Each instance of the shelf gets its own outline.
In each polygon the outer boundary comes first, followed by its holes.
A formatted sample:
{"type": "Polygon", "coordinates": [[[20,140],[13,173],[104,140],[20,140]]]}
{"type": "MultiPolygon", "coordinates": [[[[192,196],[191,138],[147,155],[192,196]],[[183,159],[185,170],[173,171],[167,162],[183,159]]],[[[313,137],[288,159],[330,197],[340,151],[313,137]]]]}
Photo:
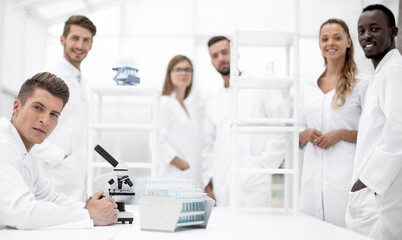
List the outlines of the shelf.
{"type": "Polygon", "coordinates": [[[90,127],[96,130],[152,130],[153,128],[154,127],[150,124],[95,124],[90,127]]]}
{"type": "Polygon", "coordinates": [[[238,174],[241,173],[258,173],[275,174],[294,174],[298,173],[298,170],[292,169],[265,169],[247,168],[239,168],[235,170],[233,170],[233,172],[238,174]]]}
{"type": "Polygon", "coordinates": [[[239,119],[233,123],[235,124],[233,125],[240,126],[294,126],[296,120],[291,118],[273,118],[271,119],[239,119]]]}
{"type": "Polygon", "coordinates": [[[281,78],[266,78],[260,77],[262,78],[243,77],[239,77],[238,80],[238,88],[241,89],[288,89],[292,87],[297,80],[296,78],[283,77],[281,78]]]}
{"type": "Polygon", "coordinates": [[[298,128],[293,126],[285,127],[287,126],[233,126],[233,130],[240,134],[245,134],[249,133],[250,134],[256,134],[275,133],[293,133],[297,131],[298,133],[298,128]]]}
{"type": "Polygon", "coordinates": [[[292,32],[272,31],[268,32],[254,31],[240,31],[238,37],[239,35],[239,45],[256,46],[282,46],[284,47],[293,44],[296,36],[296,32],[292,32]]]}
{"type": "Polygon", "coordinates": [[[160,92],[157,88],[145,88],[138,86],[115,86],[113,87],[102,87],[92,88],[92,91],[97,94],[103,96],[129,96],[133,95],[138,96],[151,96],[160,92]]]}
{"type": "MultiPolygon", "coordinates": [[[[152,163],[132,163],[124,162],[127,164],[128,168],[146,169],[148,169],[152,168],[152,163]]],[[[98,168],[112,168],[112,167],[109,163],[103,162],[94,162],[90,164],[90,166],[98,168]]]]}
{"type": "MultiPolygon", "coordinates": [[[[243,47],[280,47],[284,52],[286,57],[285,64],[286,77],[258,77],[236,76],[232,73],[233,87],[233,100],[231,121],[232,125],[232,133],[231,159],[233,163],[231,173],[232,177],[238,174],[284,174],[284,210],[289,211],[291,204],[290,192],[291,188],[289,177],[294,176],[292,180],[293,186],[295,186],[292,190],[293,206],[296,214],[298,210],[299,197],[298,193],[299,179],[299,159],[298,145],[299,141],[298,112],[298,105],[294,102],[291,104],[292,99],[290,97],[293,90],[296,101],[299,90],[299,40],[298,42],[299,33],[294,31],[268,31],[264,32],[260,31],[235,31],[231,45],[231,61],[234,69],[239,69],[239,49],[243,47]],[[239,165],[241,161],[236,153],[239,143],[237,134],[282,134],[292,138],[285,141],[284,150],[285,163],[293,162],[293,168],[279,169],[243,168],[239,165]],[[238,114],[238,104],[241,103],[238,94],[245,89],[260,90],[267,91],[271,89],[276,91],[280,90],[286,101],[283,107],[287,109],[287,113],[293,110],[295,118],[289,118],[288,114],[278,118],[244,119],[239,119],[238,114]],[[292,61],[294,74],[290,75],[292,61]]],[[[233,182],[231,182],[230,190],[231,196],[237,196],[238,192],[237,188],[233,182]]],[[[238,202],[236,198],[231,202],[231,206],[236,210],[238,202]]]]}

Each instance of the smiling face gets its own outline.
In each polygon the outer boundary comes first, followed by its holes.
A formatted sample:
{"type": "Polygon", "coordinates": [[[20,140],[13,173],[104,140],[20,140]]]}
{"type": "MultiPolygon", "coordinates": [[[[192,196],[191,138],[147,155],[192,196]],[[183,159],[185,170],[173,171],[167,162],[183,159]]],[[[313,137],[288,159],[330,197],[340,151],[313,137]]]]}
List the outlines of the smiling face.
{"type": "Polygon", "coordinates": [[[12,124],[15,126],[28,152],[33,146],[32,145],[41,143],[49,136],[56,126],[64,104],[62,99],[54,96],[47,91],[39,88],[36,88],[31,97],[29,97],[23,105],[19,99],[15,100],[13,110],[12,124]]]}
{"type": "Polygon", "coordinates": [[[190,64],[187,60],[183,60],[176,64],[172,69],[170,73],[171,80],[175,89],[178,88],[184,88],[184,89],[191,85],[192,77],[192,68],[190,64]]]}
{"type": "Polygon", "coordinates": [[[359,42],[364,52],[366,57],[371,59],[375,68],[383,57],[391,50],[395,48],[395,43],[394,39],[397,34],[397,27],[390,27],[386,15],[382,11],[378,10],[370,10],[362,13],[358,21],[358,36],[359,42]]]}
{"type": "Polygon", "coordinates": [[[213,44],[209,47],[209,51],[212,61],[213,65],[220,74],[226,76],[230,74],[230,44],[228,40],[222,40],[213,44]]]}
{"type": "Polygon", "coordinates": [[[321,28],[320,35],[320,39],[319,43],[322,54],[326,61],[332,61],[341,59],[345,59],[347,49],[351,47],[351,40],[345,31],[339,24],[334,23],[330,23],[325,25],[321,28]]]}
{"type": "Polygon", "coordinates": [[[79,69],[80,67],[80,63],[84,60],[88,53],[91,49],[92,45],[92,33],[88,29],[81,27],[77,25],[70,25],[70,31],[67,36],[68,37],[61,36],[61,43],[64,47],[64,57],[72,64],[79,69]]]}

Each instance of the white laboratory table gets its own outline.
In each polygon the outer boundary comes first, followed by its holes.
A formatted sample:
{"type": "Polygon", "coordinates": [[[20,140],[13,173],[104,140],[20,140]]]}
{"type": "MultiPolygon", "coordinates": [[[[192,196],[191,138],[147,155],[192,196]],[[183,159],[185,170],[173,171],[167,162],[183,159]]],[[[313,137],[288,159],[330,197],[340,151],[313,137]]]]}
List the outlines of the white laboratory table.
{"type": "Polygon", "coordinates": [[[14,240],[27,239],[33,240],[62,239],[77,240],[81,239],[112,240],[148,239],[152,240],[161,239],[173,239],[177,240],[184,239],[189,240],[222,239],[247,239],[252,240],[256,239],[283,240],[294,239],[323,240],[340,239],[367,240],[368,238],[345,229],[326,223],[303,214],[295,216],[290,213],[287,214],[282,212],[266,209],[240,209],[235,213],[229,208],[213,208],[207,229],[180,229],[173,233],[165,232],[141,231],[138,206],[127,206],[126,209],[134,212],[134,221],[132,225],[128,224],[115,224],[105,227],[95,227],[91,229],[83,229],[37,230],[16,230],[12,229],[0,230],[0,240],[10,239],[14,240]]]}

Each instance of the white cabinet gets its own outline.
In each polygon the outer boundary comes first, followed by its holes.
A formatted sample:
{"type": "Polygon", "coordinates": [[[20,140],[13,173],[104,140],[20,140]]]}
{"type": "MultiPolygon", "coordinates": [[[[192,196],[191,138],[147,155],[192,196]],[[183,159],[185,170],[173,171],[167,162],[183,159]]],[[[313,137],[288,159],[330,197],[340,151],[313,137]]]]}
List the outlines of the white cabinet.
{"type": "Polygon", "coordinates": [[[121,147],[127,146],[127,141],[130,148],[136,151],[148,151],[148,143],[147,139],[140,139],[146,148],[139,149],[135,144],[129,144],[138,138],[138,131],[145,131],[146,135],[152,131],[158,134],[159,128],[159,111],[160,93],[158,89],[154,88],[144,88],[140,86],[115,86],[107,88],[94,88],[90,90],[89,127],[89,135],[88,140],[89,150],[88,177],[87,181],[88,187],[88,193],[92,194],[94,177],[99,174],[102,168],[111,168],[110,164],[100,157],[93,149],[98,143],[118,161],[123,161],[127,164],[129,168],[140,169],[150,169],[152,177],[154,177],[159,150],[156,140],[150,143],[154,146],[150,159],[143,159],[133,162],[132,159],[125,159],[120,156],[121,147]],[[138,113],[140,108],[148,110],[145,112],[147,122],[134,123],[130,120],[130,116],[134,116],[138,113]],[[107,136],[113,139],[106,139],[113,142],[113,147],[109,148],[102,145],[106,132],[113,132],[107,136]],[[122,138],[122,133],[128,133],[129,137],[122,138]],[[127,115],[125,121],[121,121],[123,115],[127,115]]]}
{"type": "Polygon", "coordinates": [[[292,101],[292,94],[294,99],[298,99],[299,90],[298,65],[298,34],[295,32],[264,32],[236,31],[231,42],[231,69],[232,101],[232,144],[231,155],[232,159],[231,190],[231,206],[237,209],[237,197],[238,191],[236,186],[236,179],[239,174],[284,174],[284,209],[288,210],[292,208],[296,214],[300,208],[298,204],[300,171],[299,168],[299,136],[298,119],[299,117],[297,101],[292,101]],[[286,135],[285,154],[285,160],[284,169],[272,168],[273,169],[261,168],[242,168],[240,165],[240,160],[237,153],[239,134],[267,134],[270,133],[281,133],[286,135]],[[239,48],[242,46],[253,46],[258,47],[267,46],[280,47],[284,49],[286,57],[285,64],[286,77],[245,77],[239,76],[239,48]],[[282,118],[239,119],[239,92],[245,89],[280,89],[286,101],[287,115],[282,118]],[[292,58],[293,60],[293,75],[290,74],[292,58]],[[290,203],[293,198],[292,206],[290,203]],[[290,191],[292,187],[293,192],[290,191]]]}

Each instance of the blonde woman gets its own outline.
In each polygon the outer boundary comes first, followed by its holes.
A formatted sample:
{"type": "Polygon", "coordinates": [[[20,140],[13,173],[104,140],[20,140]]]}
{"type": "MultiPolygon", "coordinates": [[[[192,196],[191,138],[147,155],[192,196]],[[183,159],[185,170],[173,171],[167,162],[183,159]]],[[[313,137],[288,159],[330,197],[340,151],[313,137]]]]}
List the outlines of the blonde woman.
{"type": "Polygon", "coordinates": [[[301,110],[302,122],[299,137],[301,146],[305,147],[302,174],[301,198],[300,207],[303,212],[341,227],[345,226],[345,213],[350,188],[357,135],[358,125],[368,81],[362,80],[357,77],[357,69],[353,57],[353,45],[347,25],[340,19],[329,19],[320,26],[319,44],[325,63],[325,69],[318,78],[314,86],[305,87],[302,93],[301,110]]]}
{"type": "Polygon", "coordinates": [[[160,114],[161,127],[159,139],[160,153],[160,161],[158,164],[158,169],[157,174],[159,178],[176,178],[195,179],[198,186],[201,187],[201,181],[199,161],[199,141],[197,124],[189,109],[187,107],[184,101],[189,95],[192,87],[193,71],[193,65],[188,57],[181,55],[177,55],[171,59],[168,65],[161,99],[161,116],[160,114]]]}

